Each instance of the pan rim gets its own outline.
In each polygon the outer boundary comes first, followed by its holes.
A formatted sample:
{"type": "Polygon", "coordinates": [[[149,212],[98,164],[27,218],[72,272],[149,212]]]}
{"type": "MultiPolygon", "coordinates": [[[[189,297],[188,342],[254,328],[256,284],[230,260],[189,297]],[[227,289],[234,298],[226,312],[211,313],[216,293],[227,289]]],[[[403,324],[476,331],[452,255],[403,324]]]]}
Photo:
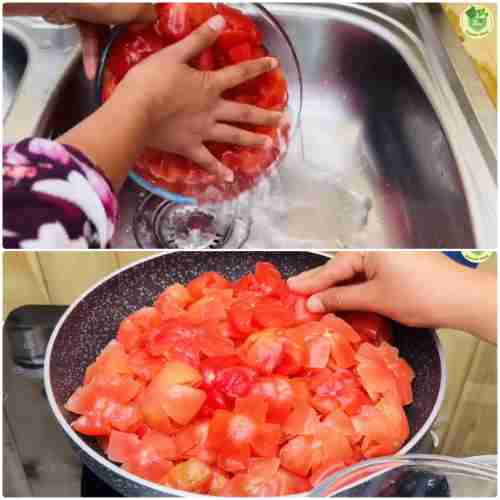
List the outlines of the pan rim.
{"type": "MultiPolygon", "coordinates": [[[[115,276],[129,269],[145,262],[171,254],[180,252],[189,253],[195,253],[195,250],[166,250],[144,258],[134,262],[109,274],[90,287],[75,299],[58,321],[50,337],[45,354],[43,371],[45,392],[52,412],[62,429],[70,440],[88,456],[104,467],[125,479],[144,487],[152,489],[161,494],[172,496],[187,496],[197,498],[206,498],[211,495],[188,492],[167,487],[149,481],[130,473],[112,462],[99,453],[85,442],[75,430],[71,427],[62,414],[56,402],[52,387],[50,375],[50,360],[54,344],[60,330],[66,319],[83,299],[104,283],[115,276]]],[[[409,451],[421,440],[436,418],[444,400],[447,377],[447,371],[443,347],[439,337],[434,329],[429,330],[435,341],[439,357],[441,374],[439,390],[432,410],[422,426],[410,440],[395,455],[404,455],[409,451]]],[[[330,258],[332,256],[323,251],[315,251],[299,250],[303,252],[330,258]]],[[[308,492],[300,494],[288,495],[275,498],[303,498],[308,492]]],[[[259,250],[237,250],[241,252],[252,253],[259,250]]],[[[235,252],[225,249],[217,252],[235,252]]]]}

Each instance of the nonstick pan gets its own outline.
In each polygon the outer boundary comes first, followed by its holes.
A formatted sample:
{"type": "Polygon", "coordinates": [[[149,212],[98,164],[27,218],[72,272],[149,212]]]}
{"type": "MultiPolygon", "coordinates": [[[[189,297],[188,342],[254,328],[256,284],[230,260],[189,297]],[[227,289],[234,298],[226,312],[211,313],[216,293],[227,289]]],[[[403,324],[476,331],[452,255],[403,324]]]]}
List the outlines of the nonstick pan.
{"type": "MultiPolygon", "coordinates": [[[[167,286],[176,282],[186,283],[204,271],[216,271],[232,281],[253,270],[257,262],[266,260],[277,266],[286,278],[325,263],[329,257],[314,252],[247,252],[243,251],[187,252],[178,251],[154,256],[114,273],[87,291],[70,306],[53,331],[47,349],[44,372],[45,387],[52,411],[82,461],[97,475],[117,491],[127,496],[194,496],[190,493],[161,486],[134,476],[106,459],[94,440],[78,434],[69,426],[75,416],[64,409],[64,403],[83,380],[85,368],[94,360],[101,350],[115,335],[120,322],[131,313],[144,306],[152,304],[156,296],[167,286]]],[[[429,429],[435,419],[443,401],[446,377],[443,353],[437,335],[431,330],[410,328],[394,324],[395,342],[401,353],[417,374],[413,384],[414,401],[406,410],[410,427],[410,438],[400,453],[418,450],[418,444],[429,429]]]]}

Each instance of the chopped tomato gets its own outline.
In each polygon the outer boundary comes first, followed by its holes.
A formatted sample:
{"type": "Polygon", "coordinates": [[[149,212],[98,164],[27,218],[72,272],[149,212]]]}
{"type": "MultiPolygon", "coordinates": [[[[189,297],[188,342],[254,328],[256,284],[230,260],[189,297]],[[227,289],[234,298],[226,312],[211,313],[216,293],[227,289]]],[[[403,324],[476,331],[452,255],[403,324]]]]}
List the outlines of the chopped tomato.
{"type": "Polygon", "coordinates": [[[173,467],[168,474],[164,481],[169,486],[186,491],[192,492],[203,493],[207,492],[212,478],[212,470],[207,464],[197,459],[189,459],[173,467]]]}
{"type": "Polygon", "coordinates": [[[252,325],[254,313],[254,305],[246,301],[241,300],[234,303],[231,307],[228,312],[229,320],[236,330],[244,334],[249,334],[254,330],[252,325]]]}
{"type": "Polygon", "coordinates": [[[392,331],[390,322],[385,318],[375,313],[367,312],[351,312],[345,314],[345,318],[359,335],[366,341],[378,344],[384,341],[388,342],[392,342],[392,331]]]}
{"type": "Polygon", "coordinates": [[[200,299],[205,294],[208,289],[226,289],[231,288],[230,284],[227,280],[217,273],[213,272],[206,272],[201,275],[190,282],[187,287],[192,297],[196,299],[200,299]]]}
{"type": "Polygon", "coordinates": [[[263,396],[268,404],[268,412],[267,417],[269,422],[279,424],[284,423],[292,408],[294,401],[294,393],[291,385],[287,378],[280,376],[274,376],[272,377],[264,377],[258,380],[253,386],[251,390],[251,394],[263,396]]]}
{"type": "Polygon", "coordinates": [[[307,477],[312,466],[313,454],[313,447],[314,437],[309,435],[305,436],[298,436],[290,440],[281,448],[280,452],[281,466],[291,472],[303,477],[307,477]]]}
{"type": "Polygon", "coordinates": [[[250,367],[256,370],[260,373],[266,375],[272,374],[280,362],[283,349],[283,344],[277,333],[273,328],[248,337],[240,349],[240,356],[245,363],[250,367]]]}
{"type": "Polygon", "coordinates": [[[280,300],[272,298],[262,298],[256,305],[254,311],[254,317],[257,324],[264,328],[278,328],[291,326],[294,322],[294,316],[291,310],[283,304],[280,300]]]}
{"type": "Polygon", "coordinates": [[[86,370],[83,385],[77,388],[65,404],[65,408],[77,416],[71,425],[77,432],[94,437],[105,455],[129,472],[147,480],[193,493],[236,496],[272,496],[304,493],[338,470],[368,458],[391,455],[397,452],[408,438],[411,430],[403,407],[413,401],[412,383],[416,373],[386,338],[384,322],[374,316],[344,315],[352,324],[334,315],[311,315],[306,309],[307,298],[291,293],[276,267],[262,262],[255,271],[232,284],[217,273],[205,273],[186,286],[177,283],[166,288],[151,307],[144,307],[124,320],[118,328],[118,341],[112,340],[86,370]],[[359,333],[351,326],[362,321],[359,333]]]}

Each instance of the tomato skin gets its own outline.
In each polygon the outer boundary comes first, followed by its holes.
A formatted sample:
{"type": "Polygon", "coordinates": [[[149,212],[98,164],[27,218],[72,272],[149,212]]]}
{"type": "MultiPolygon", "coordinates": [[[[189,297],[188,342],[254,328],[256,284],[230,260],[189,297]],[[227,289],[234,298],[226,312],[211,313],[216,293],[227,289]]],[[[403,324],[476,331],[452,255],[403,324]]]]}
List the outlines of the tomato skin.
{"type": "Polygon", "coordinates": [[[264,328],[285,328],[292,325],[294,322],[294,317],[292,311],[283,305],[282,302],[277,299],[269,298],[262,298],[256,305],[254,311],[254,317],[257,324],[264,328]]]}
{"type": "Polygon", "coordinates": [[[110,52],[108,66],[112,73],[116,78],[118,82],[122,80],[126,73],[134,66],[154,53],[162,49],[165,45],[163,40],[158,35],[153,27],[149,27],[137,33],[129,32],[124,33],[113,45],[110,52]]]}
{"type": "Polygon", "coordinates": [[[256,372],[250,368],[240,366],[230,367],[222,369],[217,373],[214,386],[228,397],[234,399],[239,397],[243,397],[249,394],[252,384],[256,378],[256,372]]]}
{"type": "Polygon", "coordinates": [[[254,306],[248,302],[244,301],[236,301],[231,307],[228,312],[229,321],[235,329],[243,334],[250,334],[253,330],[253,326],[254,306]]]}
{"type": "Polygon", "coordinates": [[[202,298],[205,293],[207,289],[227,289],[231,288],[230,283],[224,278],[217,273],[213,272],[205,272],[190,282],[187,286],[187,288],[191,295],[196,299],[202,298]]]}
{"type": "Polygon", "coordinates": [[[294,401],[294,395],[292,386],[286,377],[276,376],[270,377],[262,377],[254,384],[251,390],[251,394],[261,396],[265,399],[269,406],[267,416],[267,421],[276,424],[283,424],[292,409],[294,401]]]}
{"type": "Polygon", "coordinates": [[[311,436],[297,436],[289,441],[281,448],[280,453],[281,464],[283,468],[293,473],[306,478],[312,466],[313,454],[313,446],[314,438],[311,436]]]}
{"type": "Polygon", "coordinates": [[[350,324],[365,341],[372,342],[378,345],[379,344],[384,341],[391,343],[392,341],[392,330],[390,321],[375,313],[367,312],[350,312],[343,315],[350,324]]]}
{"type": "Polygon", "coordinates": [[[190,459],[176,465],[169,471],[168,476],[164,479],[164,483],[171,487],[191,492],[203,493],[207,491],[212,479],[212,471],[210,467],[203,462],[197,459],[190,459]]]}

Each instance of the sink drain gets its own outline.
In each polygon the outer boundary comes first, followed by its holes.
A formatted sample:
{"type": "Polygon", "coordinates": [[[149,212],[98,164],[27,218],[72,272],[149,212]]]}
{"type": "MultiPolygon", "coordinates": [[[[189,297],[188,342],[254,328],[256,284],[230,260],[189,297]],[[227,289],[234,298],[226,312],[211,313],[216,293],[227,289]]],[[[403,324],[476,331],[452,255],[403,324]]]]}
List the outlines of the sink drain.
{"type": "Polygon", "coordinates": [[[193,249],[240,248],[248,238],[251,223],[248,215],[242,214],[238,202],[228,202],[199,206],[180,204],[150,194],[137,207],[134,218],[133,231],[137,244],[142,248],[193,249]]]}

